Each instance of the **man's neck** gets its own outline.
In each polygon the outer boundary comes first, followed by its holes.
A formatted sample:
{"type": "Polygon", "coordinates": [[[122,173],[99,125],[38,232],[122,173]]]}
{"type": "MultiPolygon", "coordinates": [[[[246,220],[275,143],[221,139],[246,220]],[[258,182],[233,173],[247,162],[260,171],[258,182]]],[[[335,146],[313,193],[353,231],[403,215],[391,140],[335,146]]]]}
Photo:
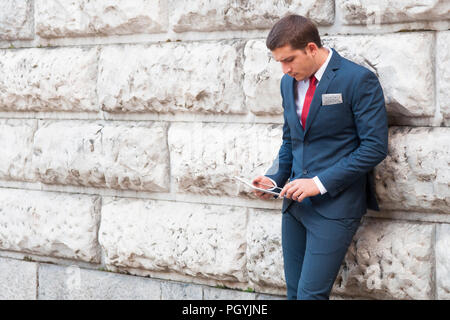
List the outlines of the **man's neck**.
{"type": "Polygon", "coordinates": [[[318,53],[316,56],[316,62],[317,66],[316,71],[326,62],[327,58],[330,53],[329,50],[324,47],[320,47],[322,48],[319,48],[318,53]]]}

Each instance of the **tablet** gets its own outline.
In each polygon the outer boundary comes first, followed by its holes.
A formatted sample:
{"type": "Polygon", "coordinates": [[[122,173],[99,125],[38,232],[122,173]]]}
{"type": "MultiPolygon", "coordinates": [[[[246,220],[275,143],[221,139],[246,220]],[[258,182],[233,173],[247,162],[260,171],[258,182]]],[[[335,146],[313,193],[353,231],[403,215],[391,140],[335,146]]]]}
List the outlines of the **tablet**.
{"type": "Polygon", "coordinates": [[[266,193],[268,193],[279,196],[281,194],[278,192],[272,191],[270,190],[257,187],[256,187],[251,183],[239,177],[235,176],[234,175],[234,179],[235,179],[243,183],[253,189],[266,193]]]}

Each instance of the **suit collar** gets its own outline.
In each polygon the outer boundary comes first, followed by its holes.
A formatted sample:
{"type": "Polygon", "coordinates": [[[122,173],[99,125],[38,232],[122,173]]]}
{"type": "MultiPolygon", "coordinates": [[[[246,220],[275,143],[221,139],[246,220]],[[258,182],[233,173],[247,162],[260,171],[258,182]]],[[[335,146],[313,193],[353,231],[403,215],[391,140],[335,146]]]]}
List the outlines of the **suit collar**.
{"type": "Polygon", "coordinates": [[[327,67],[325,72],[329,71],[327,70],[332,70],[334,71],[340,68],[342,57],[338,54],[336,50],[332,48],[333,54],[329,63],[327,67]]]}
{"type": "Polygon", "coordinates": [[[295,97],[296,83],[295,79],[287,75],[288,79],[287,85],[289,89],[288,94],[288,102],[290,106],[290,110],[291,116],[297,118],[296,125],[296,129],[301,133],[302,137],[307,133],[319,110],[321,105],[322,94],[326,93],[327,89],[335,75],[335,71],[340,68],[341,62],[342,57],[338,54],[336,50],[332,49],[333,53],[323,75],[316,88],[313,99],[311,103],[310,108],[307,119],[306,124],[305,131],[301,125],[296,112],[295,97]]]}

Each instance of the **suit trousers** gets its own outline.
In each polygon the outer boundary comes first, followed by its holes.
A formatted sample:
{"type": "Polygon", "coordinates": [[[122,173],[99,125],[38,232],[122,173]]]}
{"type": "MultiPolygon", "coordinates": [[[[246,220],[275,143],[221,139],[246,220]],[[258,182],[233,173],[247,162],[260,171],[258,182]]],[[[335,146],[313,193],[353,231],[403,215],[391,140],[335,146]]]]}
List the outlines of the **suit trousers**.
{"type": "Polygon", "coordinates": [[[354,235],[360,223],[360,218],[330,219],[323,216],[313,209],[309,198],[305,198],[302,203],[294,202],[282,216],[282,244],[284,263],[284,270],[286,282],[288,300],[324,300],[329,299],[329,295],[343,260],[354,235]]]}

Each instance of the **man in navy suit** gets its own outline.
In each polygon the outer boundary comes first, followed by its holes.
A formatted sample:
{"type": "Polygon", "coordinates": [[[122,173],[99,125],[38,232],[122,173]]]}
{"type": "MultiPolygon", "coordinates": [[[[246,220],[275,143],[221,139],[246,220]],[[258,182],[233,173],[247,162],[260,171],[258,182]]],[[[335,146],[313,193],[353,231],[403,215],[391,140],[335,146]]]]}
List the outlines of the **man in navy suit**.
{"type": "MultiPolygon", "coordinates": [[[[342,57],[334,50],[323,46],[316,26],[310,20],[298,15],[291,15],[283,18],[274,25],[267,38],[266,43],[276,61],[281,63],[284,75],[281,81],[281,92],[284,112],[283,139],[277,158],[266,174],[253,179],[253,185],[267,189],[271,186],[282,188],[280,196],[284,197],[282,208],[282,246],[288,299],[329,299],[330,292],[351,241],[367,209],[379,210],[375,196],[373,176],[373,168],[387,156],[388,128],[383,91],[377,78],[373,72],[342,57]]],[[[256,195],[263,199],[270,199],[273,195],[255,190],[256,195]]]]}

